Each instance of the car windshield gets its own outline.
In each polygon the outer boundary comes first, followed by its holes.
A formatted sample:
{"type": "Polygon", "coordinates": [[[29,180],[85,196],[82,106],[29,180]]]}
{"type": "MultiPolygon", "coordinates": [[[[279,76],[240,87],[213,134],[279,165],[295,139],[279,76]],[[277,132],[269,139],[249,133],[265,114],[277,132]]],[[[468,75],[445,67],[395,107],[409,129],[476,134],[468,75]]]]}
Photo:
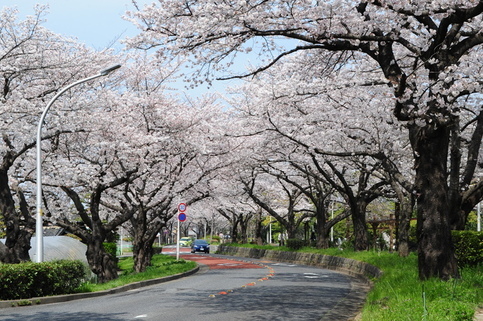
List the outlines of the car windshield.
{"type": "Polygon", "coordinates": [[[203,240],[195,240],[194,244],[195,243],[197,245],[208,245],[207,241],[203,240]]]}

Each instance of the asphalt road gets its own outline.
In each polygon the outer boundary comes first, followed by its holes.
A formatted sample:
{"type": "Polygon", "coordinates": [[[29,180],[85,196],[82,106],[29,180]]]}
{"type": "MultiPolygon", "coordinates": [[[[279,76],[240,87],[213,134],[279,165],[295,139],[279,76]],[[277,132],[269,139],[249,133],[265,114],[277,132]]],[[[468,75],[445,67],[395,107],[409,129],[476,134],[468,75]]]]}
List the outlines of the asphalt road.
{"type": "Polygon", "coordinates": [[[210,321],[223,320],[305,320],[347,320],[347,315],[360,298],[354,297],[352,278],[332,271],[313,267],[291,264],[239,259],[216,255],[182,253],[182,257],[195,260],[204,264],[200,272],[185,278],[122,293],[61,303],[22,307],[0,309],[0,320],[45,321],[85,321],[89,320],[106,321],[133,320],[169,321],[186,320],[210,321]]]}

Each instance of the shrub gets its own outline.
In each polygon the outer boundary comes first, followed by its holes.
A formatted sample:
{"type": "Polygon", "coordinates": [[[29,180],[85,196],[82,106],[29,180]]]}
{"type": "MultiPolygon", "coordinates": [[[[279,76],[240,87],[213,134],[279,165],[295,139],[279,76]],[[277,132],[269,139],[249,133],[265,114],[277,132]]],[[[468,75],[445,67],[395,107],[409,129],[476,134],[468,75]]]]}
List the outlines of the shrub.
{"type": "Polygon", "coordinates": [[[162,247],[158,246],[153,246],[153,254],[161,254],[162,252],[162,247]]]}
{"type": "Polygon", "coordinates": [[[469,231],[452,231],[452,236],[455,247],[455,250],[459,266],[475,266],[479,263],[483,262],[483,232],[469,231]]]}
{"type": "Polygon", "coordinates": [[[4,300],[21,299],[44,296],[73,293],[86,278],[86,270],[84,264],[80,261],[61,260],[39,263],[4,264],[0,265],[0,299],[4,300]]]}
{"type": "Polygon", "coordinates": [[[117,254],[117,244],[115,243],[110,242],[106,242],[102,244],[106,252],[112,255],[112,257],[116,258],[117,254]]]}
{"type": "Polygon", "coordinates": [[[303,240],[297,239],[287,239],[286,243],[287,247],[293,250],[298,250],[307,245],[307,242],[303,240]]]}

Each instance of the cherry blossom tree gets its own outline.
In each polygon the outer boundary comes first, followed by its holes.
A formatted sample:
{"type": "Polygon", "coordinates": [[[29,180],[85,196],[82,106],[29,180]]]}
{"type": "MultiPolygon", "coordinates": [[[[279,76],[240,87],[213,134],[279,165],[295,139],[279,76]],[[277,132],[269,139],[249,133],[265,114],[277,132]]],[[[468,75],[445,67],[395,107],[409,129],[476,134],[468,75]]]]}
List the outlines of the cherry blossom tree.
{"type": "Polygon", "coordinates": [[[120,102],[129,112],[131,118],[137,120],[130,124],[137,137],[135,147],[137,151],[136,162],[141,164],[141,169],[135,179],[127,185],[119,196],[120,202],[115,202],[119,212],[121,203],[130,208],[134,214],[129,220],[129,230],[133,238],[134,269],[139,272],[144,271],[150,264],[153,253],[153,244],[158,234],[177,214],[177,203],[181,200],[190,206],[209,196],[208,182],[215,175],[218,168],[225,166],[220,157],[227,153],[228,145],[223,143],[224,123],[225,114],[212,97],[201,98],[195,101],[180,101],[178,97],[168,95],[169,81],[173,69],[160,67],[153,58],[139,53],[130,58],[133,62],[125,69],[125,80],[122,87],[126,90],[125,98],[120,102]]]}
{"type": "Polygon", "coordinates": [[[153,254],[152,246],[158,232],[173,215],[173,200],[177,191],[176,183],[182,170],[195,158],[192,147],[183,145],[177,137],[186,135],[188,127],[182,124],[193,124],[197,119],[189,119],[184,115],[190,110],[163,95],[164,81],[170,71],[158,71],[144,55],[132,55],[125,58],[124,68],[98,89],[84,102],[84,109],[76,110],[76,115],[79,119],[77,133],[62,138],[51,153],[47,153],[50,187],[60,187],[69,197],[76,207],[74,215],[67,215],[69,203],[58,198],[56,190],[50,190],[50,199],[57,199],[57,203],[51,206],[51,220],[82,239],[88,246],[87,258],[91,268],[101,283],[117,277],[116,259],[102,246],[119,226],[129,221],[134,240],[135,271],[143,271],[149,264],[153,254]],[[82,195],[87,195],[88,201],[83,200],[82,195]],[[77,216],[81,221],[71,219],[77,216]],[[88,209],[83,202],[89,203],[88,209]]]}
{"type": "MultiPolygon", "coordinates": [[[[259,207],[255,204],[246,193],[240,178],[240,168],[250,161],[251,149],[248,153],[243,147],[245,139],[232,134],[239,132],[239,123],[230,111],[228,119],[230,125],[225,127],[223,141],[223,145],[228,152],[223,155],[221,162],[225,165],[217,169],[216,174],[209,182],[210,190],[210,197],[201,203],[207,215],[201,225],[210,227],[211,223],[208,221],[215,219],[219,222],[219,217],[227,221],[229,225],[228,230],[223,231],[229,233],[232,242],[248,242],[250,222],[254,219],[256,213],[260,211],[259,207]]],[[[203,212],[200,208],[196,212],[203,212]]],[[[227,122],[223,122],[222,125],[226,124],[227,122]]]]}
{"type": "Polygon", "coordinates": [[[326,245],[329,229],[351,211],[356,234],[355,241],[356,248],[360,250],[369,248],[365,219],[365,208],[368,203],[382,194],[392,180],[384,172],[383,164],[390,161],[389,157],[397,159],[401,162],[409,157],[401,157],[407,150],[395,148],[406,142],[400,130],[395,130],[391,118],[384,117],[388,99],[376,98],[375,92],[384,97],[385,92],[373,86],[381,82],[377,79],[370,81],[357,78],[353,70],[346,68],[340,71],[332,70],[337,66],[331,66],[330,57],[315,54],[299,55],[287,60],[247,83],[242,90],[244,99],[237,96],[231,103],[246,117],[244,128],[251,128],[252,132],[267,136],[263,149],[256,152],[259,158],[269,159],[267,163],[271,171],[278,171],[277,176],[294,185],[310,198],[318,217],[318,241],[326,245]],[[331,192],[322,193],[324,185],[338,190],[340,194],[344,195],[352,210],[332,220],[327,220],[327,211],[331,192]],[[276,164],[287,162],[298,171],[300,176],[305,178],[303,184],[290,179],[276,164]],[[337,83],[338,78],[347,79],[346,83],[337,83]],[[391,143],[399,136],[398,144],[391,143]]]}
{"type": "MultiPolygon", "coordinates": [[[[138,128],[146,121],[142,118],[137,119],[130,109],[137,101],[126,89],[125,83],[120,79],[132,79],[127,71],[110,82],[106,81],[78,87],[69,91],[58,100],[45,122],[45,137],[51,139],[43,144],[45,184],[44,199],[48,219],[80,237],[88,246],[87,257],[91,268],[101,282],[117,277],[116,259],[107,252],[103,245],[117,227],[133,216],[133,209],[121,203],[121,210],[115,213],[103,204],[124,190],[120,187],[132,181],[132,175],[141,166],[147,167],[141,160],[146,148],[138,148],[153,144],[153,140],[147,140],[138,128]],[[69,199],[62,199],[62,190],[69,199]]],[[[58,79],[61,87],[77,78],[83,78],[96,72],[111,59],[117,62],[123,60],[107,52],[98,53],[88,50],[72,41],[52,36],[55,45],[57,40],[63,46],[56,48],[45,39],[45,45],[50,54],[56,53],[51,59],[38,60],[54,70],[49,74],[32,75],[33,78],[45,75],[47,84],[58,79]],[[64,63],[54,69],[57,60],[64,63]]],[[[33,179],[32,163],[27,160],[36,158],[31,153],[24,157],[27,162],[19,165],[16,172],[17,186],[26,187],[33,179]]],[[[47,94],[55,93],[56,87],[50,85],[49,90],[47,94]]],[[[35,132],[34,125],[39,120],[33,119],[31,131],[35,132]]],[[[38,97],[41,106],[45,107],[42,97],[38,97]]],[[[18,112],[19,119],[28,118],[18,112]]]]}
{"type": "Polygon", "coordinates": [[[72,222],[62,215],[56,219],[56,223],[81,239],[87,246],[86,257],[92,272],[96,274],[98,282],[103,283],[117,278],[117,259],[105,249],[104,244],[116,228],[129,219],[134,214],[129,208],[125,208],[108,219],[106,224],[106,216],[101,210],[101,199],[103,193],[129,181],[132,174],[131,170],[121,177],[105,183],[100,182],[93,188],[88,204],[88,208],[84,205],[84,201],[75,190],[63,185],[62,188],[72,201],[76,209],[81,221],[72,222]]]}
{"type": "MultiPolygon", "coordinates": [[[[181,222],[180,227],[185,234],[180,235],[189,235],[188,231],[197,236],[195,238],[206,238],[208,242],[215,236],[221,233],[228,234],[230,233],[230,222],[223,215],[219,214],[218,208],[225,208],[223,203],[220,200],[217,192],[217,188],[215,187],[217,178],[211,179],[209,184],[210,188],[210,196],[189,206],[187,212],[187,219],[185,222],[181,222]]],[[[229,181],[223,181],[224,186],[230,186],[229,181]]]]}
{"type": "MultiPolygon", "coordinates": [[[[234,193],[230,196],[218,199],[216,211],[222,216],[227,219],[230,225],[230,230],[231,242],[236,243],[248,243],[248,229],[249,223],[254,217],[258,210],[258,208],[249,200],[248,200],[246,195],[241,190],[242,194],[237,194],[234,193]]],[[[235,186],[232,181],[230,186],[235,186]]]]}
{"type": "Polygon", "coordinates": [[[306,218],[312,215],[306,211],[302,210],[306,208],[306,200],[301,191],[290,184],[270,174],[265,174],[256,168],[250,171],[245,171],[245,175],[241,177],[246,193],[252,198],[253,202],[259,206],[278,221],[283,227],[287,234],[288,238],[292,239],[296,238],[297,231],[306,218]]]}
{"type": "Polygon", "coordinates": [[[450,235],[451,225],[469,207],[464,203],[482,200],[482,182],[475,182],[470,198],[461,194],[461,190],[469,190],[477,163],[474,156],[479,154],[478,147],[461,178],[459,163],[448,169],[448,161],[458,154],[461,138],[460,114],[468,105],[468,101],[481,92],[481,45],[483,38],[481,30],[483,2],[474,0],[442,1],[364,1],[345,0],[326,2],[255,1],[235,2],[161,0],[141,11],[130,13],[130,17],[142,30],[141,34],[130,41],[130,45],[148,48],[159,46],[161,55],[190,55],[194,64],[207,69],[206,74],[225,70],[230,78],[234,76],[226,67],[231,67],[237,56],[253,51],[261,56],[260,63],[243,76],[256,74],[267,70],[284,57],[308,49],[332,52],[342,59],[351,60],[351,53],[361,53],[375,62],[381,75],[385,79],[394,99],[392,111],[398,121],[406,127],[413,152],[415,167],[414,192],[417,196],[419,277],[425,279],[435,276],[444,279],[459,276],[450,235]],[[280,42],[281,37],[297,42],[280,42]]]}
{"type": "MultiPolygon", "coordinates": [[[[35,134],[40,114],[51,96],[64,86],[102,69],[108,61],[107,54],[94,52],[70,39],[55,34],[42,27],[42,18],[45,12],[45,7],[38,6],[34,15],[23,21],[17,21],[17,11],[9,8],[2,9],[0,23],[0,55],[1,91],[0,112],[2,116],[2,144],[0,148],[1,165],[0,170],[0,211],[6,226],[6,246],[0,255],[0,260],[6,262],[16,262],[29,260],[30,239],[34,230],[35,221],[32,216],[30,204],[32,199],[30,182],[35,165],[35,156],[32,150],[36,145],[35,134]]],[[[55,142],[65,133],[72,132],[72,128],[56,126],[51,120],[48,124],[56,129],[46,133],[42,139],[55,142]]]]}
{"type": "MultiPolygon", "coordinates": [[[[117,277],[117,258],[104,247],[104,242],[112,241],[112,236],[116,229],[133,215],[131,208],[122,204],[120,212],[114,212],[103,204],[120,193],[126,185],[132,182],[142,164],[139,160],[139,154],[143,151],[135,149],[141,136],[134,127],[129,108],[122,103],[125,96],[121,80],[123,75],[119,73],[116,77],[107,78],[101,82],[82,87],[61,98],[56,109],[46,120],[45,132],[66,128],[73,128],[72,133],[68,135],[63,135],[56,140],[44,144],[44,174],[46,218],[52,223],[59,225],[82,240],[87,246],[86,256],[91,269],[97,276],[99,282],[105,282],[117,277]],[[61,108],[62,104],[68,108],[61,108]]],[[[111,54],[110,59],[121,59],[111,54]]]]}

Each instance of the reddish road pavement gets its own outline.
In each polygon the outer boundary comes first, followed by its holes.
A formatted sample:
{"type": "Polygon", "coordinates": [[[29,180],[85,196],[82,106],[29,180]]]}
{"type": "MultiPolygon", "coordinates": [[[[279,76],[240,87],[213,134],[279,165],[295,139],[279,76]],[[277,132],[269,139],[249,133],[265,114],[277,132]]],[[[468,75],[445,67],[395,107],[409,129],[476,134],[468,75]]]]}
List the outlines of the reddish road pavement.
{"type": "MultiPolygon", "coordinates": [[[[267,273],[266,275],[256,279],[250,280],[252,281],[242,285],[240,288],[244,288],[254,286],[258,283],[269,280],[273,277],[275,273],[272,267],[269,266],[262,263],[255,263],[247,261],[216,257],[201,253],[191,253],[190,248],[180,248],[180,258],[187,260],[194,261],[200,264],[207,266],[209,270],[245,269],[266,269],[267,273]]],[[[216,293],[212,293],[209,297],[214,297],[220,295],[226,295],[233,292],[236,289],[226,289],[216,293]]],[[[163,248],[163,254],[176,255],[176,248],[163,248]]]]}
{"type": "MultiPolygon", "coordinates": [[[[191,253],[190,248],[182,247],[180,249],[180,258],[187,260],[194,261],[206,265],[211,269],[240,269],[261,268],[265,268],[267,267],[260,264],[256,264],[251,262],[222,258],[209,256],[202,253],[191,253]]],[[[163,254],[176,255],[176,248],[168,247],[164,247],[162,252],[163,254]]]]}

